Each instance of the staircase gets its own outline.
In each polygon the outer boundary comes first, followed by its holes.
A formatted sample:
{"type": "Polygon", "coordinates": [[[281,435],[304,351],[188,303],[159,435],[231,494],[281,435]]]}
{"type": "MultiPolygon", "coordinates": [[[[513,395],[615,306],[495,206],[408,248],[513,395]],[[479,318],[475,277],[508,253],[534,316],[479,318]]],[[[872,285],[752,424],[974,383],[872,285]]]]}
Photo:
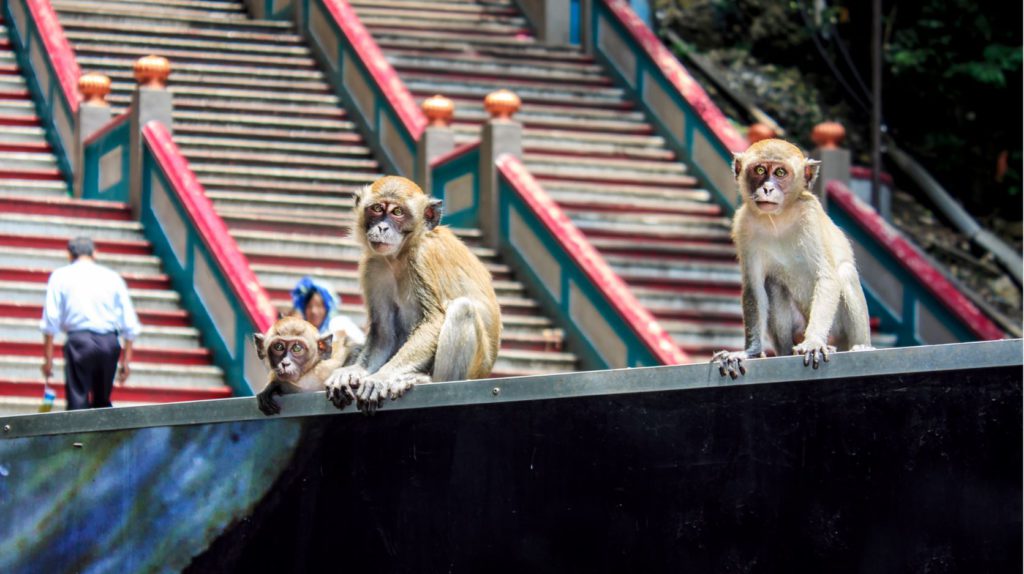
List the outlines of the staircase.
{"type": "MultiPolygon", "coordinates": [[[[174,94],[174,138],[278,309],[290,307],[289,291],[303,275],[310,274],[332,284],[342,297],[342,311],[362,325],[365,321],[357,270],[361,249],[348,235],[352,221],[352,191],[384,174],[327,84],[310,53],[290,23],[249,20],[241,2],[233,0],[146,1],[53,0],[53,4],[83,72],[95,71],[110,76],[114,82],[109,100],[116,114],[125,111],[133,88],[132,65],[138,57],[152,53],[171,59],[170,89],[174,94]]],[[[456,230],[491,271],[503,314],[504,331],[494,376],[507,376],[572,371],[579,366],[575,355],[561,351],[564,339],[494,251],[481,246],[479,230],[456,230]]]]}
{"type": "MultiPolygon", "coordinates": [[[[125,204],[70,199],[67,185],[48,144],[5,30],[0,20],[0,414],[35,412],[43,397],[42,365],[43,347],[39,324],[49,273],[68,262],[66,247],[69,238],[83,234],[95,239],[98,261],[123,275],[144,330],[135,343],[132,375],[126,387],[114,387],[113,402],[118,405],[215,398],[231,396],[220,369],[212,365],[210,352],[202,346],[198,331],[192,327],[157,259],[125,204]]],[[[55,350],[55,385],[63,398],[63,366],[59,336],[55,350]]],[[[63,408],[63,399],[55,407],[63,408]]]]}
{"type": "MultiPolygon", "coordinates": [[[[548,192],[687,353],[699,361],[722,349],[744,348],[740,299],[740,275],[729,233],[730,220],[658,135],[639,109],[592,58],[573,47],[540,45],[513,0],[423,2],[419,0],[351,0],[351,4],[417,100],[441,93],[457,102],[453,127],[460,142],[475,139],[487,115],[480,104],[482,96],[498,88],[512,89],[523,99],[517,118],[523,125],[524,162],[548,192]]],[[[875,336],[877,346],[891,345],[895,337],[875,336]]]]}

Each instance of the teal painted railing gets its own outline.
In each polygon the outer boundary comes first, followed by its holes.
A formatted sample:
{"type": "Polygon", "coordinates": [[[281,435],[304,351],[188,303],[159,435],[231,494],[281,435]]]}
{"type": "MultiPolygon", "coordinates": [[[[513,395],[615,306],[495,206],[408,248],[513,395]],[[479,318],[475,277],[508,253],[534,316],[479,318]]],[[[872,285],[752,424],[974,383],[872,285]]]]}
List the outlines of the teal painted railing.
{"type": "Polygon", "coordinates": [[[151,122],[143,128],[141,221],[148,239],[161,260],[175,290],[181,295],[182,303],[203,335],[203,342],[213,353],[215,363],[224,371],[227,382],[237,396],[248,396],[265,384],[266,370],[256,356],[251,339],[252,332],[265,332],[274,321],[275,313],[267,295],[235,242],[165,127],[157,122],[151,122]]]}
{"type": "Polygon", "coordinates": [[[565,325],[574,350],[588,368],[618,368],[687,363],[691,361],[654,318],[636,299],[628,287],[584,237],[582,233],[532,177],[519,159],[511,155],[504,155],[497,159],[500,250],[520,274],[520,278],[530,285],[544,307],[565,325]]]}
{"type": "Polygon", "coordinates": [[[321,61],[328,81],[342,100],[350,118],[356,123],[389,172],[420,181],[421,174],[416,174],[417,143],[426,125],[426,120],[407,89],[385,58],[368,32],[359,20],[351,6],[345,0],[296,0],[299,4],[298,26],[321,61]]]}
{"type": "Polygon", "coordinates": [[[111,121],[83,142],[83,199],[96,199],[128,203],[130,194],[129,176],[130,168],[130,113],[126,112],[111,121]]]}
{"type": "Polygon", "coordinates": [[[430,165],[432,190],[425,190],[441,200],[444,211],[443,219],[444,224],[454,227],[479,227],[480,183],[479,171],[480,161],[480,142],[476,141],[462,146],[432,161],[430,165]]]}
{"type": "MultiPolygon", "coordinates": [[[[594,0],[589,24],[597,58],[640,104],[682,160],[687,161],[730,214],[739,201],[730,165],[733,151],[741,151],[748,146],[702,89],[679,62],[633,12],[625,0],[594,0]]],[[[896,333],[900,345],[965,341],[999,338],[1005,335],[953,286],[894,229],[884,224],[870,208],[864,208],[846,187],[829,185],[829,214],[854,241],[862,278],[872,314],[881,317],[883,329],[896,333]]]]}
{"type": "Polygon", "coordinates": [[[595,57],[643,108],[678,157],[692,167],[693,172],[710,191],[719,203],[731,213],[737,204],[736,190],[731,169],[733,152],[743,151],[747,144],[698,84],[636,14],[626,0],[592,0],[591,15],[585,25],[592,40],[595,57]]]}
{"type": "Polygon", "coordinates": [[[27,82],[60,168],[70,183],[73,170],[72,155],[74,151],[74,120],[79,102],[77,84],[80,71],[73,52],[57,20],[56,14],[49,0],[3,0],[3,11],[10,37],[14,45],[19,66],[26,72],[27,82]]]}

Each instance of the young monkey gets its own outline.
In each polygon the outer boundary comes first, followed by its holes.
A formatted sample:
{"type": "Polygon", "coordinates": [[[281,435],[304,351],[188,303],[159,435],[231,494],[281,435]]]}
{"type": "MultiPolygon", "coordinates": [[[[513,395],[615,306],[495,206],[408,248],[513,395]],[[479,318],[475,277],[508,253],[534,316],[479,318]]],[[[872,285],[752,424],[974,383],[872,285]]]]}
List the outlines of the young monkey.
{"type": "Polygon", "coordinates": [[[415,183],[403,177],[387,176],[362,189],[356,196],[354,235],[363,247],[360,275],[369,326],[365,344],[353,365],[338,370],[327,380],[327,397],[338,409],[355,400],[362,411],[371,415],[387,396],[395,400],[414,385],[426,382],[480,378],[489,375],[497,355],[501,330],[500,311],[489,271],[450,229],[438,225],[441,215],[440,200],[428,197],[415,183]]]}
{"type": "Polygon", "coordinates": [[[788,349],[804,358],[804,365],[819,366],[819,358],[826,362],[837,347],[828,344],[831,336],[841,350],[870,350],[869,317],[850,242],[826,214],[819,201],[809,190],[818,173],[819,161],[808,159],[796,146],[778,139],[758,141],[744,152],[735,154],[734,171],[744,203],[735,214],[732,230],[742,272],[742,302],[746,349],[737,352],[719,351],[713,358],[722,376],[745,374],[744,359],[765,355],[763,340],[766,330],[778,355],[788,349]],[[795,338],[805,323],[802,342],[794,346],[795,338]]]}
{"type": "Polygon", "coordinates": [[[269,379],[267,385],[257,396],[259,409],[267,415],[280,413],[280,407],[274,400],[274,395],[317,391],[324,390],[324,382],[333,371],[344,364],[348,351],[344,332],[320,336],[316,328],[300,317],[287,316],[280,319],[264,334],[256,333],[253,337],[258,356],[269,369],[269,379]]]}

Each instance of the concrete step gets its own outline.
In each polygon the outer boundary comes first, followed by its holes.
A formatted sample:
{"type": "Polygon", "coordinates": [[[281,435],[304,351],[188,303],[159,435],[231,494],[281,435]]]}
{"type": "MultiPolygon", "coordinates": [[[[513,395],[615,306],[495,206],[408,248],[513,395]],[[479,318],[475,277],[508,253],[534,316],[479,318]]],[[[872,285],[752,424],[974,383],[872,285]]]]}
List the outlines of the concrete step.
{"type": "Polygon", "coordinates": [[[165,24],[170,23],[180,25],[185,24],[195,27],[265,33],[278,30],[292,30],[292,24],[288,22],[248,20],[245,14],[229,13],[215,13],[204,10],[194,10],[178,8],[134,7],[127,5],[110,4],[105,1],[63,0],[54,0],[52,3],[62,22],[72,22],[77,19],[109,19],[124,23],[133,23],[137,26],[148,26],[155,23],[165,24]]]}
{"type": "Polygon", "coordinates": [[[127,8],[140,9],[150,9],[173,8],[202,10],[218,12],[218,11],[235,13],[235,15],[244,15],[245,8],[242,2],[219,0],[104,0],[107,5],[114,6],[122,5],[127,8]]]}
{"type": "Polygon", "coordinates": [[[334,158],[350,157],[355,158],[368,158],[372,155],[369,147],[356,145],[335,145],[324,143],[315,143],[293,142],[274,140],[223,138],[203,136],[176,135],[174,139],[181,149],[191,153],[197,150],[235,150],[246,153],[271,150],[276,154],[292,154],[304,157],[317,158],[323,157],[334,158]]]}
{"type": "MultiPolygon", "coordinates": [[[[218,367],[211,365],[168,365],[137,362],[133,362],[128,385],[155,387],[176,387],[180,386],[197,387],[223,387],[223,373],[218,367]]],[[[41,360],[37,357],[0,356],[0,370],[6,378],[28,380],[39,377],[41,360]]],[[[54,359],[53,385],[63,385],[64,377],[64,359],[54,359]]]]}
{"type": "Polygon", "coordinates": [[[32,197],[44,199],[49,198],[67,198],[69,195],[68,185],[64,182],[59,180],[20,180],[7,178],[5,179],[0,179],[0,198],[13,197],[11,196],[24,197],[32,197]]]}
{"type": "Polygon", "coordinates": [[[577,360],[575,356],[569,353],[543,352],[511,350],[502,349],[499,353],[493,370],[498,373],[512,375],[521,373],[526,374],[537,371],[548,373],[570,372],[578,370],[577,360]]]}
{"type": "Polygon", "coordinates": [[[531,31],[523,20],[509,23],[498,21],[480,21],[476,22],[453,19],[443,20],[432,20],[425,18],[410,18],[406,15],[364,15],[360,13],[359,18],[366,27],[375,31],[398,32],[416,34],[429,33],[435,37],[449,35],[456,35],[476,41],[493,42],[498,38],[505,37],[517,42],[525,37],[530,37],[531,31]]]}
{"type": "MultiPolygon", "coordinates": [[[[167,290],[143,289],[129,289],[129,294],[137,310],[172,311],[181,310],[180,297],[175,291],[167,290]]],[[[40,304],[45,300],[46,284],[42,283],[11,281],[0,281],[0,301],[15,303],[35,303],[40,304]]],[[[102,264],[107,265],[106,260],[102,264]]]]}
{"type": "Polygon", "coordinates": [[[293,217],[298,217],[312,209],[316,209],[318,218],[328,218],[336,216],[349,216],[353,208],[353,201],[352,197],[340,198],[324,198],[307,195],[292,195],[248,192],[244,191],[207,191],[207,197],[212,200],[217,211],[225,210],[239,212],[248,209],[259,212],[271,210],[282,215],[293,217]]]}
{"type": "MultiPolygon", "coordinates": [[[[52,270],[68,264],[68,255],[66,250],[58,250],[23,248],[4,247],[0,252],[0,266],[7,267],[21,267],[52,270]]],[[[161,274],[161,262],[159,258],[152,256],[116,254],[101,254],[97,251],[97,258],[98,262],[120,273],[151,274],[161,274]]]]}
{"type": "Polygon", "coordinates": [[[364,158],[334,157],[321,157],[295,153],[289,154],[279,154],[274,147],[262,152],[246,151],[227,151],[215,149],[200,149],[189,146],[181,148],[190,162],[217,161],[231,162],[235,164],[245,164],[265,166],[293,167],[297,169],[310,168],[329,168],[338,170],[368,172],[379,172],[380,166],[375,159],[364,158]]]}
{"type": "MultiPolygon", "coordinates": [[[[16,117],[32,117],[36,116],[36,110],[34,102],[28,99],[20,100],[0,99],[0,115],[16,117]]],[[[2,65],[3,61],[0,61],[0,65],[2,65]]]]}
{"type": "Polygon", "coordinates": [[[229,52],[217,51],[204,47],[197,48],[177,46],[146,46],[132,45],[126,46],[103,43],[87,43],[79,42],[74,44],[74,51],[81,57],[91,57],[114,58],[121,56],[138,58],[140,54],[157,51],[163,56],[174,62],[175,69],[180,66],[187,70],[190,63],[234,65],[254,65],[265,64],[269,67],[293,67],[301,69],[314,69],[317,63],[310,55],[272,55],[264,53],[251,54],[234,51],[229,52]]]}
{"type": "MultiPolygon", "coordinates": [[[[143,330],[136,340],[139,345],[150,347],[159,347],[171,349],[193,349],[200,348],[200,334],[196,329],[189,327],[144,326],[143,330]]],[[[39,319],[27,319],[0,317],[0,328],[3,332],[3,340],[36,342],[41,341],[42,337],[39,325],[39,319]]],[[[55,338],[56,343],[63,344],[64,334],[58,334],[55,338]]],[[[38,373],[38,362],[36,368],[38,373]]]]}
{"type": "Polygon", "coordinates": [[[524,80],[562,82],[573,82],[605,86],[611,85],[611,81],[598,66],[582,64],[575,66],[558,65],[550,66],[540,62],[511,62],[482,59],[455,58],[422,54],[390,54],[387,59],[399,73],[418,72],[483,79],[514,78],[524,80]]]}
{"type": "Polygon", "coordinates": [[[583,104],[603,104],[620,102],[624,96],[624,91],[619,88],[579,85],[573,84],[568,85],[532,80],[489,78],[476,79],[470,84],[455,78],[448,78],[442,75],[422,72],[406,71],[400,75],[412,92],[423,92],[433,94],[456,95],[482,98],[497,89],[511,89],[523,100],[524,108],[534,101],[546,104],[576,102],[583,104]]]}
{"type": "Polygon", "coordinates": [[[59,19],[66,33],[77,31],[99,34],[103,33],[147,36],[157,39],[185,39],[189,40],[206,39],[221,41],[226,40],[257,43],[269,45],[291,46],[303,43],[303,39],[292,30],[282,27],[269,30],[243,30],[235,29],[227,30],[216,27],[206,28],[188,25],[173,21],[159,22],[147,22],[145,26],[139,26],[136,22],[103,16],[91,19],[86,14],[82,14],[76,13],[59,13],[59,19]]]}
{"type": "Polygon", "coordinates": [[[18,170],[25,169],[29,170],[52,169],[57,169],[57,162],[52,153],[33,153],[0,151],[0,165],[5,170],[18,170]]]}
{"type": "Polygon", "coordinates": [[[230,36],[205,38],[181,37],[166,37],[125,32],[121,33],[84,29],[76,29],[69,27],[64,34],[78,50],[78,46],[112,45],[126,47],[138,47],[151,51],[192,49],[197,50],[244,54],[268,54],[276,56],[299,56],[308,57],[310,53],[308,48],[303,44],[274,43],[270,44],[264,42],[240,40],[230,36]]]}
{"type": "MultiPolygon", "coordinates": [[[[337,107],[314,104],[308,105],[292,102],[274,102],[233,99],[221,99],[213,100],[190,98],[174,98],[174,111],[172,116],[176,119],[187,120],[201,117],[207,121],[218,121],[210,112],[221,112],[233,122],[244,121],[250,123],[254,120],[239,120],[234,112],[260,117],[269,116],[280,122],[290,121],[294,118],[307,118],[315,120],[330,119],[344,119],[347,115],[337,107]]],[[[130,106],[131,94],[111,94],[107,100],[115,111],[122,112],[130,106]]]]}
{"type": "MultiPolygon", "coordinates": [[[[208,83],[220,86],[225,78],[243,79],[248,78],[251,83],[258,78],[285,79],[285,78],[303,81],[322,81],[322,73],[316,68],[295,68],[283,66],[269,66],[212,64],[191,62],[174,63],[171,83],[178,84],[181,76],[202,75],[208,77],[208,83]]],[[[77,58],[81,67],[100,72],[114,79],[130,79],[134,63],[137,58],[125,57],[104,57],[84,55],[77,58]]]]}
{"type": "Polygon", "coordinates": [[[93,238],[141,240],[143,236],[141,224],[129,221],[89,220],[73,217],[43,216],[37,216],[18,213],[0,213],[0,233],[44,235],[49,234],[58,234],[66,236],[74,236],[85,235],[93,238]]]}
{"type": "Polygon", "coordinates": [[[45,130],[37,126],[5,126],[0,131],[0,142],[45,142],[45,130]]]}
{"type": "Polygon", "coordinates": [[[429,2],[422,0],[355,0],[348,3],[361,12],[365,8],[387,8],[407,11],[411,10],[420,11],[432,11],[442,14],[488,14],[515,15],[520,13],[508,4],[494,1],[485,3],[473,2],[429,2]]]}

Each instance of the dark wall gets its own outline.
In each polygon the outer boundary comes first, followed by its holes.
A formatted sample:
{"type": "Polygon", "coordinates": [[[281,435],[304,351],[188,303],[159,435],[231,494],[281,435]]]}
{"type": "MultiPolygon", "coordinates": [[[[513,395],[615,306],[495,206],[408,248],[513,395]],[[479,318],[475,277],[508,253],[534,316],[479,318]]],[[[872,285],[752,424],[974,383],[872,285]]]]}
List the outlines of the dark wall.
{"type": "Polygon", "coordinates": [[[349,416],[309,418],[295,462],[249,519],[235,525],[191,565],[193,571],[511,572],[1022,572],[1021,373],[1019,367],[993,370],[868,379],[791,383],[404,411],[383,410],[374,417],[349,416]]]}

